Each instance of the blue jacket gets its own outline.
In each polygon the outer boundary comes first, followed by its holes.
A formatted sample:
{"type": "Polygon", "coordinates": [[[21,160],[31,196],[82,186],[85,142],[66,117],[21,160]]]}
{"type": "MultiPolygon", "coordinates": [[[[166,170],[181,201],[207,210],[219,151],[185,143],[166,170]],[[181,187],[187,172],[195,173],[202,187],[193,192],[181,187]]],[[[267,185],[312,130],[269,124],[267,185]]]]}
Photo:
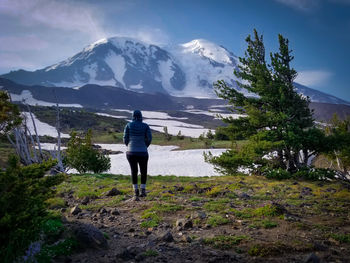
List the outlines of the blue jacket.
{"type": "Polygon", "coordinates": [[[133,115],[133,121],[128,123],[125,127],[123,139],[126,146],[128,146],[128,152],[147,152],[147,149],[149,145],[150,145],[152,140],[152,136],[151,131],[148,125],[148,124],[142,122],[142,117],[140,118],[135,118],[133,115]]]}

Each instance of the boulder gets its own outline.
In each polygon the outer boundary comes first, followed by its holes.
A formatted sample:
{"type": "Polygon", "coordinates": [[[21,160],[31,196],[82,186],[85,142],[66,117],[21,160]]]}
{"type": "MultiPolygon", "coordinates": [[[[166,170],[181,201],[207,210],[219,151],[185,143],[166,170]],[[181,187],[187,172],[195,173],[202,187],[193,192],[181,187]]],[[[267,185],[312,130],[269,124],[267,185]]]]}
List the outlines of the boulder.
{"type": "Polygon", "coordinates": [[[103,249],[107,249],[108,247],[108,243],[102,232],[97,228],[94,226],[90,224],[84,224],[80,223],[78,224],[74,224],[72,227],[72,231],[75,237],[78,242],[79,247],[84,249],[86,248],[103,249]]]}
{"type": "Polygon", "coordinates": [[[309,254],[306,258],[304,262],[307,263],[319,263],[320,261],[319,257],[316,256],[315,253],[310,253],[312,254],[309,254]]]}
{"type": "Polygon", "coordinates": [[[114,188],[112,188],[112,189],[106,192],[105,195],[106,196],[114,196],[122,194],[118,189],[114,188]]]}
{"type": "Polygon", "coordinates": [[[74,206],[70,211],[71,214],[73,215],[77,215],[82,211],[78,205],[76,206],[74,206]]]}
{"type": "Polygon", "coordinates": [[[192,220],[188,219],[178,219],[176,222],[176,227],[178,228],[180,227],[184,229],[189,229],[193,227],[193,223],[192,220]]]}
{"type": "Polygon", "coordinates": [[[161,236],[161,240],[167,242],[173,242],[174,240],[173,236],[169,230],[168,232],[167,232],[161,236]]]}

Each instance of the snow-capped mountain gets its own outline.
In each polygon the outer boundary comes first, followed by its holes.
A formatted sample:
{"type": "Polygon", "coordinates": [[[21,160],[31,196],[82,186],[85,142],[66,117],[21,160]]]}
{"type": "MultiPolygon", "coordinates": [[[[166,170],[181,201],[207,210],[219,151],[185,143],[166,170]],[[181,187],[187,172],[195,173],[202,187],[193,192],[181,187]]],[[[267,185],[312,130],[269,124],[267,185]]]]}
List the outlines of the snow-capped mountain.
{"type": "MultiPolygon", "coordinates": [[[[37,85],[61,87],[68,87],[76,89],[86,84],[93,84],[123,88],[127,90],[146,93],[161,93],[184,97],[216,98],[212,84],[218,80],[222,80],[238,89],[233,71],[237,69],[238,59],[233,53],[221,46],[203,39],[197,39],[183,44],[164,47],[145,43],[136,39],[119,37],[114,37],[98,41],[86,47],[79,53],[57,64],[33,72],[22,70],[14,71],[0,76],[25,85],[37,85]]],[[[308,96],[315,102],[350,105],[350,103],[327,94],[296,84],[298,91],[308,96]]],[[[240,92],[247,94],[246,90],[240,90],[240,92]]]]}

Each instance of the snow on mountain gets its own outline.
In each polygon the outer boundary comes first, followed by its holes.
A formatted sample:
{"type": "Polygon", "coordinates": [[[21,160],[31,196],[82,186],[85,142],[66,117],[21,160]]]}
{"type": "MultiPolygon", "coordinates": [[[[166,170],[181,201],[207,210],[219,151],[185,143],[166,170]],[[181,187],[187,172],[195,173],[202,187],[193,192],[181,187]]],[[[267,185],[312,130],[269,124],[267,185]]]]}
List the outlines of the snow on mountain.
{"type": "MultiPolygon", "coordinates": [[[[164,93],[179,97],[216,98],[213,85],[217,80],[223,80],[247,96],[255,96],[245,90],[238,87],[233,71],[238,69],[238,58],[231,52],[224,47],[203,39],[196,39],[183,44],[161,47],[130,38],[118,37],[102,39],[89,45],[77,54],[57,64],[32,72],[21,70],[11,72],[2,76],[18,83],[26,85],[37,85],[63,87],[68,87],[76,89],[86,84],[94,84],[105,86],[118,87],[141,93],[164,93]]],[[[317,102],[336,104],[350,104],[345,101],[324,93],[306,87],[296,83],[296,87],[299,92],[310,97],[312,101],[317,102]]]]}

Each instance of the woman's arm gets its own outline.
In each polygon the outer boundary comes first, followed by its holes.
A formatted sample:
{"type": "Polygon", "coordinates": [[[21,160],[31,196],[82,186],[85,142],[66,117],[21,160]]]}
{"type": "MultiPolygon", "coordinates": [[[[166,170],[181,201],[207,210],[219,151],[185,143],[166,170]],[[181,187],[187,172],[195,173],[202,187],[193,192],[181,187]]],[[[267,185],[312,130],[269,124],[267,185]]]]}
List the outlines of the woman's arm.
{"type": "Polygon", "coordinates": [[[127,146],[129,143],[129,125],[126,125],[124,131],[123,140],[125,145],[127,146]]]}
{"type": "Polygon", "coordinates": [[[150,129],[148,125],[147,125],[146,129],[145,140],[146,145],[148,148],[151,143],[152,139],[152,134],[150,129]]]}

